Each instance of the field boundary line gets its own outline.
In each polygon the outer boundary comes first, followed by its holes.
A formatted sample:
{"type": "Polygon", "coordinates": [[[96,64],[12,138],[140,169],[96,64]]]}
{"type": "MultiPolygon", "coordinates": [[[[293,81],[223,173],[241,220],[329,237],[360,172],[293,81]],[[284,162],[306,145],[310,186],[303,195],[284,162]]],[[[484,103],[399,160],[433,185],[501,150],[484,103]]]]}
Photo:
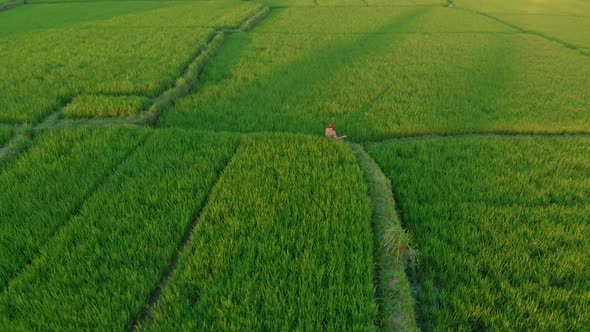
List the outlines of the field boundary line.
{"type": "Polygon", "coordinates": [[[378,318],[375,324],[379,330],[388,331],[418,331],[413,298],[410,284],[406,271],[416,260],[416,251],[410,247],[410,236],[402,226],[402,216],[394,197],[391,183],[376,163],[360,144],[348,144],[364,172],[365,180],[368,185],[372,203],[372,224],[374,248],[374,281],[376,289],[376,300],[378,307],[378,318]]]}
{"type": "Polygon", "coordinates": [[[63,230],[75,217],[79,215],[85,203],[104,185],[109,182],[111,178],[115,176],[122,165],[131,158],[134,153],[147,142],[148,139],[152,134],[151,130],[121,158],[119,162],[115,162],[113,166],[106,174],[106,175],[97,181],[71,210],[68,217],[62,224],[57,226],[55,230],[37,249],[30,259],[18,269],[4,285],[0,285],[0,294],[5,292],[12,282],[17,279],[22,272],[31,266],[34,262],[42,253],[44,248],[63,231],[63,230]]]}
{"type": "Polygon", "coordinates": [[[588,132],[570,132],[548,133],[522,132],[490,132],[468,133],[432,134],[428,133],[416,135],[385,138],[381,140],[369,140],[361,141],[362,144],[378,144],[399,143],[403,143],[416,141],[437,140],[453,140],[471,138],[523,138],[542,137],[546,138],[559,137],[590,137],[590,131],[588,132]]]}
{"type": "Polygon", "coordinates": [[[0,5],[0,12],[5,11],[9,11],[7,10],[13,9],[22,5],[24,5],[26,4],[25,0],[18,0],[14,1],[11,1],[0,5]]]}
{"type": "Polygon", "coordinates": [[[565,47],[569,49],[578,51],[581,55],[585,56],[590,57],[590,52],[583,50],[581,46],[573,44],[564,40],[535,30],[523,28],[515,24],[506,21],[484,12],[463,8],[459,8],[462,10],[486,17],[506,26],[519,31],[523,33],[539,37],[546,40],[560,44],[565,47]]]}
{"type": "Polygon", "coordinates": [[[246,32],[250,30],[270,13],[270,7],[265,6],[242,21],[237,29],[219,29],[214,32],[207,43],[203,47],[184,72],[176,81],[173,87],[165,91],[159,96],[154,101],[148,110],[140,113],[146,113],[147,122],[151,126],[156,126],[160,117],[161,113],[178,99],[187,95],[198,81],[207,63],[219,50],[222,47],[226,34],[237,32],[246,32]]]}
{"type": "Polygon", "coordinates": [[[138,316],[134,318],[129,327],[129,331],[133,332],[138,330],[144,322],[153,318],[150,310],[152,306],[158,302],[165,287],[177,268],[179,260],[181,255],[192,238],[195,231],[203,214],[210,202],[211,196],[223,176],[237,154],[239,149],[242,144],[242,139],[240,138],[229,158],[225,162],[225,163],[218,172],[215,182],[210,188],[205,201],[200,208],[196,208],[191,219],[193,220],[187,228],[183,236],[177,246],[174,254],[169,263],[164,270],[159,280],[150,293],[147,300],[138,316]]]}
{"type": "Polygon", "coordinates": [[[7,142],[0,148],[0,174],[3,172],[4,166],[8,164],[17,157],[31,145],[34,137],[34,132],[33,128],[29,125],[25,124],[20,126],[14,126],[12,129],[11,136],[7,142]]]}

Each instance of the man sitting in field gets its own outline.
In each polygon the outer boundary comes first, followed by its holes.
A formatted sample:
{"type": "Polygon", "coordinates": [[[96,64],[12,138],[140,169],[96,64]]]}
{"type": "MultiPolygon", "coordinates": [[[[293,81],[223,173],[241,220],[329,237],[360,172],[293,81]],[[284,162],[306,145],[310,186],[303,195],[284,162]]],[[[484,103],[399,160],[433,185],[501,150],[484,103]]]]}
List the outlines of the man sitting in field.
{"type": "Polygon", "coordinates": [[[328,129],[327,127],[325,130],[325,136],[329,138],[332,138],[338,140],[342,140],[347,137],[346,135],[342,136],[337,136],[337,134],[334,128],[334,123],[329,123],[328,129]]]}

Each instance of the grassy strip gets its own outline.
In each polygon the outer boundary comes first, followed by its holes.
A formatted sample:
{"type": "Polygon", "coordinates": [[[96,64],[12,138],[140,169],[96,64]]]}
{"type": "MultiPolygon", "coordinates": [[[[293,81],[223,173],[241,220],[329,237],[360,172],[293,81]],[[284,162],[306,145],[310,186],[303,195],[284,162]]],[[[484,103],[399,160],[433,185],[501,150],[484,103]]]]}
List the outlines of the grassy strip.
{"type": "Polygon", "coordinates": [[[378,144],[369,146],[369,151],[392,180],[405,223],[420,251],[420,259],[413,273],[416,282],[419,326],[425,330],[499,330],[574,331],[585,330],[590,324],[588,290],[590,286],[590,272],[586,253],[590,251],[587,235],[590,228],[590,139],[579,137],[566,138],[497,138],[444,141],[417,141],[398,144],[378,144]]]}
{"type": "Polygon", "coordinates": [[[146,132],[111,129],[109,130],[90,130],[72,131],[68,130],[40,134],[34,145],[14,163],[2,171],[0,178],[0,213],[2,221],[0,225],[0,289],[4,288],[8,282],[24,265],[28,263],[48,239],[65,223],[81,204],[84,199],[116,165],[131,152],[146,132]]]}
{"type": "Polygon", "coordinates": [[[138,113],[149,106],[150,101],[147,97],[133,96],[115,96],[93,95],[82,95],[74,98],[64,109],[64,115],[71,118],[88,117],[111,117],[130,116],[138,113]]]}
{"type": "Polygon", "coordinates": [[[8,141],[12,135],[12,126],[6,125],[0,125],[0,147],[4,146],[5,143],[8,142],[8,141]]]}
{"type": "MultiPolygon", "coordinates": [[[[176,82],[173,88],[168,90],[158,97],[148,111],[151,115],[148,120],[152,125],[156,124],[162,111],[168,107],[176,100],[188,94],[193,86],[199,79],[200,75],[209,59],[217,53],[223,43],[225,36],[225,32],[218,31],[189,66],[184,74],[176,82]]],[[[240,26],[240,31],[248,31],[267,16],[270,11],[269,7],[264,7],[252,16],[246,19],[240,26]]]]}
{"type": "Polygon", "coordinates": [[[23,328],[30,330],[45,329],[56,330],[125,330],[141,311],[144,304],[174,255],[177,246],[197,212],[203,204],[220,171],[239,142],[233,137],[216,135],[207,136],[175,130],[156,131],[136,153],[122,165],[109,181],[84,204],[79,214],[42,251],[40,257],[14,280],[0,297],[0,330],[23,328]]]}
{"type": "Polygon", "coordinates": [[[246,32],[251,30],[252,29],[259,23],[267,17],[270,12],[270,8],[266,6],[265,6],[252,16],[244,21],[240,26],[239,30],[243,32],[246,32]]]}
{"type": "Polygon", "coordinates": [[[384,331],[418,331],[414,310],[414,302],[405,270],[416,262],[416,253],[410,246],[410,236],[402,227],[395,205],[390,182],[371,158],[360,145],[352,144],[351,147],[365,173],[373,203],[373,231],[375,239],[374,255],[377,266],[376,274],[378,279],[377,298],[380,309],[378,326],[384,331]]]}
{"type": "Polygon", "coordinates": [[[12,1],[8,1],[0,3],[0,12],[12,9],[24,4],[26,2],[23,0],[16,0],[12,1]]]}
{"type": "Polygon", "coordinates": [[[6,140],[6,146],[0,148],[0,170],[6,165],[12,161],[17,158],[18,155],[31,145],[32,141],[33,133],[33,127],[29,125],[25,124],[20,126],[14,126],[14,127],[9,134],[13,136],[6,140]]]}
{"type": "Polygon", "coordinates": [[[339,142],[308,136],[278,134],[274,135],[255,135],[244,138],[238,151],[215,187],[193,236],[179,260],[178,268],[165,286],[160,300],[152,309],[153,320],[142,328],[149,330],[309,330],[373,330],[377,310],[374,295],[372,253],[372,236],[370,226],[371,205],[362,172],[350,150],[339,142]]]}
{"type": "Polygon", "coordinates": [[[191,88],[198,80],[200,74],[209,58],[217,52],[223,43],[224,37],[224,32],[217,32],[213,37],[206,45],[202,51],[189,66],[184,75],[178,78],[173,88],[166,91],[154,101],[149,110],[150,116],[149,122],[154,125],[156,124],[162,111],[174,102],[173,101],[187,94],[191,88]]]}

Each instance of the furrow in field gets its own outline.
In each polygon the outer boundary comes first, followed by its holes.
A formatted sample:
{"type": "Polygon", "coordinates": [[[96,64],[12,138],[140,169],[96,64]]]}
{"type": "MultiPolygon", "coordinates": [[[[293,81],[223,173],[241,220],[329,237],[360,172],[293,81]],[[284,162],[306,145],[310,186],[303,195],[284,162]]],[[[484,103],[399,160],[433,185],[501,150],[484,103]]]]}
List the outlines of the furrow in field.
{"type": "Polygon", "coordinates": [[[161,299],[149,309],[153,318],[140,329],[151,330],[311,330],[375,330],[376,308],[374,295],[371,219],[371,203],[366,182],[355,157],[344,144],[318,137],[288,134],[261,134],[243,138],[240,147],[214,189],[193,236],[180,256],[177,268],[163,289],[161,299]]]}
{"type": "Polygon", "coordinates": [[[115,129],[106,131],[102,130],[60,131],[44,133],[35,138],[35,144],[12,164],[0,172],[0,213],[2,221],[0,225],[0,285],[3,290],[21,268],[30,262],[59,229],[64,226],[85,200],[99,185],[140,143],[147,133],[143,132],[115,129]]]}
{"type": "Polygon", "coordinates": [[[0,296],[0,330],[26,329],[77,330],[99,329],[104,330],[126,330],[135,317],[139,315],[153,288],[158,282],[176,253],[178,244],[203,205],[211,188],[239,142],[235,136],[221,135],[205,135],[177,130],[156,130],[147,140],[83,205],[78,214],[41,251],[40,255],[12,281],[0,296]]]}

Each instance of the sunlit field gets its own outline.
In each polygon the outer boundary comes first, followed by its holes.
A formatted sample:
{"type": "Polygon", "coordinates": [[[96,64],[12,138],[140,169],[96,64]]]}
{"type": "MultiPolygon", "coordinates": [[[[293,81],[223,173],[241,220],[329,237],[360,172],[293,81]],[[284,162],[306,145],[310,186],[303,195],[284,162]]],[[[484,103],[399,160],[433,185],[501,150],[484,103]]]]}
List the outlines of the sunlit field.
{"type": "Polygon", "coordinates": [[[590,273],[586,256],[590,245],[590,3],[582,0],[549,1],[545,0],[234,0],[204,1],[0,0],[0,331],[52,330],[165,331],[291,331],[585,331],[590,325],[590,273]],[[323,137],[330,122],[344,141],[323,137]]]}

